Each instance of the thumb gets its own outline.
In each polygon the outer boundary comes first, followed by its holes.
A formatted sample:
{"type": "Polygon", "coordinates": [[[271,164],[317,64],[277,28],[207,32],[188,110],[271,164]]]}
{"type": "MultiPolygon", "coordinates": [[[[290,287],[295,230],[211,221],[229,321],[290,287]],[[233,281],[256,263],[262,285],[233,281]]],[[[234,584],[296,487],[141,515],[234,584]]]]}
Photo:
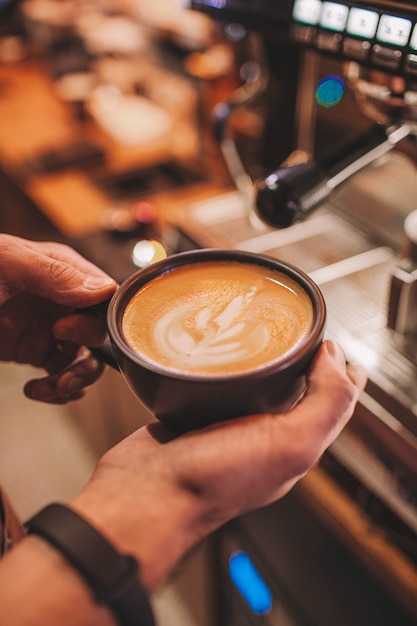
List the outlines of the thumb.
{"type": "Polygon", "coordinates": [[[8,242],[8,250],[3,249],[4,260],[1,264],[1,277],[8,293],[24,292],[34,294],[65,306],[76,307],[83,307],[95,304],[111,296],[117,286],[116,282],[108,275],[66,245],[46,242],[32,242],[16,238],[8,242]]]}

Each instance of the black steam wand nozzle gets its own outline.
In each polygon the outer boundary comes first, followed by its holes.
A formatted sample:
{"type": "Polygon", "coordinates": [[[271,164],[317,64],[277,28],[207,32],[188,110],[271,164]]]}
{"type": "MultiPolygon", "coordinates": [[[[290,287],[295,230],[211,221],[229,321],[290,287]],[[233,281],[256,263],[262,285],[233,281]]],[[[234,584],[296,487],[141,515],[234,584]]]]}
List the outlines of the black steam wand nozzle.
{"type": "Polygon", "coordinates": [[[378,125],[319,160],[292,166],[281,167],[255,185],[255,197],[256,211],[261,220],[276,228],[284,228],[302,220],[323,203],[339,186],[365,167],[390,150],[400,141],[410,134],[411,128],[406,124],[387,127],[378,125]]]}

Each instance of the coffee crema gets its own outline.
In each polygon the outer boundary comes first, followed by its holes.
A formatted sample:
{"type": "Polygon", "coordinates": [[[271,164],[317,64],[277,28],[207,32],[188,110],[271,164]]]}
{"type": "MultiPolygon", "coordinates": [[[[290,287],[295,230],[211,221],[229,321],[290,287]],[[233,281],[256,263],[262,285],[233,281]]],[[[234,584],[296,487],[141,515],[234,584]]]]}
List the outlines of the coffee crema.
{"type": "Polygon", "coordinates": [[[283,273],[256,264],[233,261],[210,261],[181,266],[154,279],[140,288],[127,305],[122,318],[122,331],[126,344],[143,359],[154,365],[182,374],[220,376],[246,373],[280,361],[294,351],[311,330],[314,320],[313,306],[308,295],[298,283],[283,273]]]}

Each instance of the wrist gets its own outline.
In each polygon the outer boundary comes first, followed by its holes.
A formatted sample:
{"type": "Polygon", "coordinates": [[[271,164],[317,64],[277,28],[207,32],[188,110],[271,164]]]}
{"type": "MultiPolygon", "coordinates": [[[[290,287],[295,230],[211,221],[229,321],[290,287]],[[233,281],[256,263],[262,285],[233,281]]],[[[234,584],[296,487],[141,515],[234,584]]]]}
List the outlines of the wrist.
{"type": "Polygon", "coordinates": [[[147,595],[141,584],[138,572],[139,568],[137,561],[132,555],[121,554],[103,534],[70,507],[57,503],[52,503],[40,511],[24,524],[28,534],[35,534],[45,539],[61,553],[83,579],[96,602],[110,608],[120,626],[132,626],[139,621],[145,626],[154,626],[154,619],[147,595]]]}
{"type": "Polygon", "coordinates": [[[200,519],[201,507],[199,498],[185,489],[179,488],[172,484],[157,487],[146,484],[135,496],[134,505],[127,501],[123,504],[119,498],[100,497],[96,489],[86,489],[71,502],[71,506],[104,533],[120,552],[133,554],[141,566],[141,579],[146,591],[151,592],[164,581],[173,568],[192,547],[205,536],[200,519]]]}

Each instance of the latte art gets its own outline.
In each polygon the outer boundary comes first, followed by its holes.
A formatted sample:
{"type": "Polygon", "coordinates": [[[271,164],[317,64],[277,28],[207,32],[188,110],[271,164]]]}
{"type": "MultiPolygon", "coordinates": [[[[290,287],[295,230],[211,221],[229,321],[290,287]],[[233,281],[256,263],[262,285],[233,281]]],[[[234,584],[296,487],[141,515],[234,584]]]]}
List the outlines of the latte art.
{"type": "Polygon", "coordinates": [[[299,284],[279,272],[247,263],[218,261],[181,267],[155,279],[140,289],[134,296],[126,308],[123,319],[123,334],[128,345],[146,360],[177,372],[201,375],[221,375],[239,373],[252,370],[281,359],[293,351],[311,329],[313,321],[313,313],[310,299],[299,284]]]}
{"type": "Polygon", "coordinates": [[[175,310],[167,312],[155,325],[153,339],[159,351],[167,356],[171,361],[181,364],[181,367],[191,371],[219,367],[253,357],[265,349],[270,339],[269,329],[264,325],[258,325],[255,320],[255,313],[251,316],[251,303],[256,292],[255,288],[245,296],[237,296],[224,305],[224,309],[218,313],[213,313],[212,306],[204,306],[196,311],[194,304],[189,302],[175,310]],[[242,319],[245,314],[249,316],[242,319]]]}

